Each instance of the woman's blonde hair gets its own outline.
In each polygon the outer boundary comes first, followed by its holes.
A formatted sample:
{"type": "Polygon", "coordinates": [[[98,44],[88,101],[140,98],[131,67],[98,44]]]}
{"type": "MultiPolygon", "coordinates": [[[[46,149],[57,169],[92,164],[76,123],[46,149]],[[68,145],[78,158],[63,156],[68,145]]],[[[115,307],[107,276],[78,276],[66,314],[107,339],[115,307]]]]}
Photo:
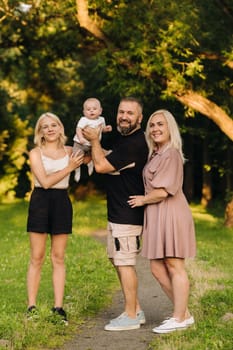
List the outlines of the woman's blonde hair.
{"type": "Polygon", "coordinates": [[[66,144],[67,138],[65,135],[64,131],[64,127],[61,121],[58,116],[50,112],[46,112],[39,117],[36,124],[34,134],[34,144],[40,147],[44,144],[45,144],[45,140],[42,133],[42,124],[43,120],[47,117],[53,119],[61,128],[61,130],[59,138],[59,146],[62,146],[66,144]]]}
{"type": "Polygon", "coordinates": [[[176,121],[173,115],[168,111],[164,109],[160,109],[160,110],[155,111],[149,118],[147,123],[145,135],[149,150],[149,157],[151,156],[154,150],[155,145],[153,140],[151,139],[150,134],[150,125],[151,119],[155,116],[159,114],[162,114],[166,120],[167,121],[168,129],[170,136],[170,140],[168,146],[168,148],[173,147],[178,150],[181,156],[183,162],[184,164],[185,160],[182,149],[182,141],[179,129],[176,121]]]}

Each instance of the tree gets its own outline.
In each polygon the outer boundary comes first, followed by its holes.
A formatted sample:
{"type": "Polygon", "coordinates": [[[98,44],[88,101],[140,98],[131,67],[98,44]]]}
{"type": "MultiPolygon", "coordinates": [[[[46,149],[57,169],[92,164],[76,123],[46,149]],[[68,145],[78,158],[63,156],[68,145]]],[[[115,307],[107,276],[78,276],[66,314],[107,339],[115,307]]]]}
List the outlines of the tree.
{"type": "MultiPolygon", "coordinates": [[[[224,109],[204,96],[208,92],[203,89],[203,85],[199,86],[195,81],[197,78],[201,83],[208,77],[204,70],[205,66],[214,60],[223,67],[233,68],[232,36],[231,25],[233,18],[233,10],[230,3],[217,1],[209,1],[207,5],[201,1],[181,1],[176,5],[176,9],[171,11],[169,20],[164,20],[165,16],[161,13],[161,9],[155,6],[156,3],[164,9],[174,7],[173,1],[163,1],[163,3],[158,1],[151,2],[145,1],[140,1],[141,5],[135,0],[133,5],[131,1],[120,1],[118,6],[120,15],[122,16],[121,23],[124,22],[123,16],[127,16],[126,12],[121,11],[121,6],[124,7],[130,6],[130,17],[134,20],[136,15],[131,13],[136,10],[137,15],[141,12],[146,13],[148,20],[140,22],[140,15],[134,23],[133,29],[137,26],[138,33],[141,33],[141,38],[148,36],[145,40],[147,45],[142,46],[140,42],[137,46],[130,36],[130,44],[134,51],[135,57],[141,59],[142,63],[138,68],[139,76],[152,77],[154,68],[156,73],[161,74],[160,81],[165,77],[164,86],[164,92],[169,95],[173,96],[186,106],[198,112],[214,121],[223,132],[233,141],[233,120],[224,109]],[[216,37],[216,33],[220,27],[219,25],[212,27],[207,28],[207,32],[203,33],[198,40],[202,30],[201,19],[209,10],[213,14],[214,9],[214,15],[217,23],[219,23],[219,14],[224,20],[224,27],[217,36],[220,40],[229,33],[229,39],[224,41],[226,46],[220,45],[215,45],[213,53],[211,48],[212,42],[216,37]],[[152,45],[148,44],[153,28],[158,37],[157,47],[154,47],[155,40],[151,41],[152,45]],[[149,20],[153,17],[152,12],[155,19],[162,18],[164,19],[158,22],[163,24],[163,26],[151,25],[149,20]],[[158,55],[154,61],[150,60],[146,65],[147,56],[151,54],[158,55]],[[208,52],[202,51],[201,43],[209,50],[208,52]],[[175,17],[179,12],[180,21],[176,20],[175,17]],[[209,40],[204,39],[205,35],[209,35],[209,40]],[[193,10],[196,4],[196,11],[193,10]],[[145,32],[149,26],[149,31],[145,32]],[[191,85],[194,89],[189,89],[191,85]],[[197,29],[193,30],[196,25],[197,29]],[[148,26],[144,26],[147,22],[148,26]],[[199,15],[197,18],[197,11],[199,15]],[[142,29],[144,33],[143,37],[142,29]]],[[[105,28],[108,29],[107,25],[100,29],[88,13],[88,4],[91,9],[93,4],[99,3],[99,10],[101,5],[101,1],[76,0],[77,8],[77,16],[80,26],[84,28],[106,44],[113,55],[120,49],[118,42],[122,40],[113,38],[110,45],[104,33],[105,28]]],[[[119,54],[118,59],[118,64],[134,69],[138,62],[119,54]]],[[[100,13],[97,8],[95,12],[95,16],[100,13]]],[[[208,23],[211,26],[214,19],[208,23]]],[[[140,35],[133,35],[137,39],[140,35]]],[[[231,82],[227,78],[225,82],[231,82]]],[[[101,19],[96,22],[102,23],[101,19]]],[[[209,95],[214,93],[210,90],[209,95]]],[[[116,28],[114,34],[118,33],[116,28]]],[[[228,89],[231,94],[230,85],[228,89]]],[[[119,22],[116,19],[116,26],[119,22]]],[[[115,22],[111,22],[113,26],[115,22]]]]}
{"type": "MultiPolygon", "coordinates": [[[[67,113],[71,113],[71,106],[78,94],[78,84],[81,80],[77,72],[79,64],[76,53],[80,50],[77,46],[78,35],[72,36],[72,26],[77,30],[75,19],[70,12],[70,2],[66,1],[58,6],[55,1],[36,1],[30,2],[32,6],[27,11],[23,11],[27,4],[16,1],[0,0],[0,9],[1,33],[0,40],[1,46],[0,53],[1,57],[0,64],[0,95],[1,99],[0,114],[1,121],[0,130],[1,147],[0,152],[1,159],[0,174],[0,200],[9,199],[20,193],[21,197],[30,189],[29,185],[27,160],[28,156],[28,148],[32,148],[32,127],[40,114],[46,111],[51,110],[59,115],[64,120],[67,113]]],[[[62,121],[66,124],[73,121],[76,115],[62,121]]],[[[75,107],[79,104],[77,100],[75,107]]]]}
{"type": "Polygon", "coordinates": [[[213,121],[226,136],[233,141],[233,120],[229,114],[233,107],[231,100],[232,89],[231,82],[233,63],[233,55],[232,48],[233,40],[231,26],[233,18],[233,9],[230,1],[219,1],[211,0],[207,3],[199,0],[175,2],[171,1],[126,1],[110,2],[104,6],[102,1],[76,0],[79,24],[100,41],[104,43],[107,49],[103,48],[99,58],[100,69],[106,69],[108,78],[108,87],[117,88],[113,80],[117,80],[118,90],[125,90],[126,76],[129,77],[128,90],[133,92],[132,81],[133,77],[137,79],[137,84],[141,94],[147,85],[142,79],[159,81],[162,95],[166,98],[175,98],[184,105],[187,115],[197,112],[213,121]],[[85,7],[85,13],[84,18],[82,10],[85,7]],[[118,72],[112,67],[117,66],[118,72]],[[92,30],[95,23],[95,31],[92,30]],[[98,27],[98,35],[95,34],[98,27]],[[211,12],[211,16],[206,15],[211,12]]]}
{"type": "MultiPolygon", "coordinates": [[[[144,102],[144,114],[148,115],[156,108],[165,105],[172,110],[177,118],[186,143],[185,148],[189,148],[189,136],[192,136],[193,148],[189,155],[193,162],[187,173],[191,174],[191,169],[200,173],[208,166],[210,178],[218,176],[218,186],[225,184],[226,194],[232,193],[232,169],[225,164],[230,164],[226,149],[232,150],[233,124],[231,113],[233,105],[232,96],[233,40],[231,27],[233,14],[232,1],[204,0],[184,0],[177,2],[170,0],[106,0],[67,0],[60,2],[53,0],[30,0],[31,8],[27,13],[17,12],[18,1],[0,1],[0,15],[2,26],[0,41],[1,45],[1,71],[0,92],[4,97],[4,106],[11,106],[10,114],[27,121],[31,126],[40,112],[50,109],[62,117],[68,134],[72,137],[76,119],[82,109],[82,102],[87,96],[94,95],[102,99],[105,113],[110,119],[115,118],[113,107],[122,95],[129,94],[139,95],[144,102]],[[210,156],[211,164],[203,164],[203,141],[206,136],[210,141],[206,146],[206,151],[210,156]],[[12,100],[12,90],[17,98],[12,100]],[[200,154],[194,155],[198,146],[200,154]]],[[[213,181],[209,181],[210,193],[214,193],[212,186],[213,181]]],[[[6,117],[8,113],[2,109],[0,113],[6,117]]],[[[196,186],[190,181],[187,186],[196,186]]],[[[197,191],[189,190],[190,195],[197,191]]]]}

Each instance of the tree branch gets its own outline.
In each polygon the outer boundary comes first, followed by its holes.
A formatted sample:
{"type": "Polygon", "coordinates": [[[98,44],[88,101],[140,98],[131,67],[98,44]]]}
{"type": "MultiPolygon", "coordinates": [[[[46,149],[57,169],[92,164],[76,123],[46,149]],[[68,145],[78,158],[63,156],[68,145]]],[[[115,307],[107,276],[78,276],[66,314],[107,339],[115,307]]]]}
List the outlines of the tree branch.
{"type": "Polygon", "coordinates": [[[204,115],[210,119],[233,141],[233,120],[224,110],[208,99],[197,93],[191,90],[187,90],[182,93],[174,93],[175,97],[183,104],[187,106],[204,115]]]}
{"type": "Polygon", "coordinates": [[[99,28],[89,15],[88,8],[88,0],[76,0],[77,16],[80,26],[81,27],[85,29],[95,36],[97,38],[102,41],[107,45],[109,44],[107,37],[105,35],[99,28]]]}
{"type": "Polygon", "coordinates": [[[228,60],[224,57],[218,54],[205,52],[198,53],[197,51],[196,55],[202,59],[212,60],[219,61],[226,65],[227,66],[231,69],[233,69],[233,61],[229,60],[228,60]]]}

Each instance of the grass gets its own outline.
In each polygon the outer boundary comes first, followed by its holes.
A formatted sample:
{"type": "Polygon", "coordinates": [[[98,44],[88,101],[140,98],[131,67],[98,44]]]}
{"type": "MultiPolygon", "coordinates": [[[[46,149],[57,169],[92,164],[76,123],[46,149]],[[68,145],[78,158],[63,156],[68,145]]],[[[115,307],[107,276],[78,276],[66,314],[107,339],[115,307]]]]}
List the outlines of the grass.
{"type": "Polygon", "coordinates": [[[0,284],[0,349],[48,349],[60,346],[76,332],[78,326],[83,323],[86,317],[94,315],[110,302],[112,291],[118,284],[115,273],[106,257],[105,247],[91,237],[89,233],[97,229],[106,228],[106,212],[105,199],[99,198],[89,198],[88,202],[74,202],[74,232],[69,238],[66,257],[67,277],[64,305],[69,317],[69,328],[51,319],[50,310],[53,305],[53,291],[51,281],[51,268],[49,254],[49,238],[47,244],[47,254],[43,269],[37,304],[40,311],[39,318],[33,321],[27,319],[25,313],[27,305],[26,276],[29,258],[29,247],[28,234],[25,232],[28,202],[20,202],[12,204],[0,204],[1,235],[0,284]]]}
{"type": "MultiPolygon", "coordinates": [[[[69,327],[64,326],[50,318],[50,310],[53,305],[53,292],[51,282],[51,269],[49,257],[49,241],[48,239],[47,255],[42,274],[41,284],[38,297],[38,304],[40,311],[39,318],[33,321],[29,321],[25,314],[27,304],[26,295],[26,275],[29,257],[29,250],[28,235],[25,231],[27,212],[27,203],[22,201],[17,203],[0,205],[1,238],[0,276],[0,349],[27,350],[58,348],[74,335],[87,316],[93,316],[111,301],[112,292],[118,285],[115,273],[106,258],[105,247],[93,238],[90,233],[96,230],[106,228],[106,207],[104,198],[92,196],[86,201],[79,201],[74,203],[74,231],[69,240],[66,259],[67,277],[64,305],[69,317],[69,327]]],[[[196,259],[188,262],[187,266],[190,277],[191,285],[190,308],[196,320],[196,325],[185,332],[179,332],[166,335],[152,335],[152,341],[147,350],[232,350],[233,336],[233,288],[232,273],[233,229],[227,229],[223,227],[223,218],[212,211],[208,212],[196,204],[192,209],[195,220],[198,246],[198,254],[196,259]]]]}
{"type": "Polygon", "coordinates": [[[193,206],[192,209],[196,227],[197,241],[198,250],[197,257],[194,261],[189,261],[187,265],[188,271],[190,275],[191,285],[190,308],[195,317],[196,325],[185,332],[178,332],[167,335],[159,336],[155,336],[148,350],[207,350],[232,350],[233,346],[233,282],[232,278],[233,274],[232,254],[233,250],[233,229],[228,229],[223,227],[223,218],[209,213],[200,206],[193,206]]]}

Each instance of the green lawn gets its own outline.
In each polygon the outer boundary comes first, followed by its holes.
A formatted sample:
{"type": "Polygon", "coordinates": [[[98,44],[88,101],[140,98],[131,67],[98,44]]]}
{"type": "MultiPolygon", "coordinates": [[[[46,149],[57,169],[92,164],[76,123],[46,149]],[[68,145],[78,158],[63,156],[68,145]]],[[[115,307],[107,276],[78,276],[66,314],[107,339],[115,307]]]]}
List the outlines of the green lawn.
{"type": "Polygon", "coordinates": [[[74,207],[74,231],[69,240],[66,257],[67,277],[64,305],[69,317],[69,327],[51,322],[50,310],[53,305],[53,293],[51,281],[51,268],[49,254],[49,239],[47,247],[47,256],[43,269],[37,304],[41,312],[37,321],[29,321],[25,314],[27,306],[26,283],[26,276],[29,257],[29,249],[28,234],[25,232],[28,202],[21,202],[14,204],[0,204],[1,237],[0,280],[0,349],[23,349],[50,348],[59,346],[74,333],[87,315],[93,315],[110,302],[113,288],[118,284],[115,273],[106,257],[105,247],[88,235],[91,231],[106,227],[106,212],[105,199],[99,198],[91,198],[86,202],[75,202],[74,207]]]}
{"type": "MultiPolygon", "coordinates": [[[[66,261],[67,269],[67,280],[64,305],[69,317],[69,327],[51,321],[50,309],[53,305],[53,292],[51,282],[51,268],[48,254],[43,269],[37,304],[40,310],[39,318],[30,322],[25,315],[27,305],[26,286],[26,275],[29,256],[29,250],[28,235],[25,230],[28,203],[23,201],[12,204],[0,204],[1,237],[0,278],[0,349],[27,349],[52,348],[59,347],[76,332],[78,326],[83,323],[86,316],[95,314],[110,302],[112,293],[118,284],[115,273],[106,257],[105,247],[90,236],[91,232],[106,227],[106,204],[104,198],[92,196],[86,201],[74,202],[74,232],[70,237],[68,245],[66,261]]],[[[187,263],[190,276],[191,286],[190,307],[196,319],[196,326],[184,332],[160,336],[155,336],[148,350],[213,350],[217,349],[232,350],[233,338],[233,286],[232,275],[233,229],[227,229],[223,227],[223,219],[216,215],[209,213],[199,206],[193,204],[192,209],[196,226],[198,246],[198,258],[187,263]]],[[[49,253],[49,239],[47,251],[49,253]]]]}

